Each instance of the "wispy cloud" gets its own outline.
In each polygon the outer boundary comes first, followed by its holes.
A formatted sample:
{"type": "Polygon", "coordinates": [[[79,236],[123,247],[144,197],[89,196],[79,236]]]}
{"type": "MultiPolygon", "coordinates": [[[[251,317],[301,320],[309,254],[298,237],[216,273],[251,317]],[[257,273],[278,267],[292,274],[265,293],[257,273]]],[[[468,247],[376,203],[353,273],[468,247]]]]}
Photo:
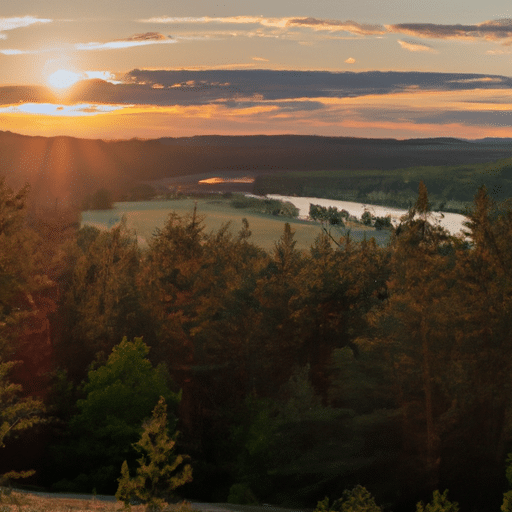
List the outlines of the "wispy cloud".
{"type": "MultiPolygon", "coordinates": [[[[76,43],[71,47],[78,51],[91,51],[112,50],[129,48],[159,44],[173,44],[178,42],[170,36],[166,36],[157,32],[148,32],[135,35],[122,39],[104,42],[96,42],[76,43]]],[[[25,55],[29,55],[54,52],[57,48],[44,48],[33,50],[24,50],[9,48],[7,49],[0,49],[0,54],[10,56],[25,55]]]]}
{"type": "Polygon", "coordinates": [[[109,50],[129,48],[157,44],[169,44],[176,43],[176,40],[162,34],[155,32],[149,32],[141,34],[136,34],[125,39],[103,42],[97,42],[79,43],[74,45],[74,48],[79,51],[88,51],[109,50]]]}
{"type": "Polygon", "coordinates": [[[34,52],[27,51],[15,49],[3,49],[5,50],[0,50],[0,54],[11,56],[9,55],[20,55],[34,53],[34,52]]]}
{"type": "Polygon", "coordinates": [[[260,57],[252,57],[252,60],[262,62],[269,62],[269,59],[264,58],[260,57]]]}
{"type": "Polygon", "coordinates": [[[317,30],[340,31],[348,32],[353,34],[362,35],[381,35],[387,33],[387,29],[381,25],[362,24],[351,20],[344,21],[323,19],[308,17],[306,18],[288,18],[286,26],[298,26],[309,27],[317,30]]]}
{"type": "Polygon", "coordinates": [[[326,19],[321,19],[310,17],[292,17],[270,18],[259,16],[206,17],[155,17],[147,19],[141,19],[140,22],[158,24],[226,24],[249,25],[258,25],[263,27],[284,29],[292,27],[307,27],[315,30],[336,31],[342,31],[360,35],[368,35],[383,34],[387,32],[387,29],[381,25],[362,24],[351,20],[345,21],[326,19]]]}
{"type": "Polygon", "coordinates": [[[20,105],[13,105],[4,107],[0,107],[0,114],[27,114],[53,116],[65,117],[88,116],[100,114],[106,114],[124,108],[123,106],[109,105],[80,104],[72,105],[62,105],[51,103],[24,103],[20,105]]]}
{"type": "Polygon", "coordinates": [[[433,52],[434,54],[435,50],[432,47],[426,44],[410,41],[402,40],[398,40],[398,42],[403,49],[413,52],[433,52]]]}
{"type": "MultiPolygon", "coordinates": [[[[32,16],[25,16],[23,17],[0,17],[0,33],[3,32],[20,28],[28,27],[28,26],[40,23],[50,23],[54,20],[48,19],[39,18],[32,16]]],[[[0,38],[4,39],[5,35],[0,34],[0,38]]]]}
{"type": "MultiPolygon", "coordinates": [[[[268,30],[275,30],[282,34],[291,29],[306,28],[316,31],[325,31],[330,33],[345,32],[359,37],[370,36],[380,36],[390,33],[397,33],[421,38],[479,40],[501,42],[506,45],[512,44],[512,19],[487,20],[477,24],[444,24],[422,23],[403,23],[386,25],[362,23],[351,20],[343,20],[308,17],[265,17],[261,16],[197,17],[180,17],[163,16],[137,20],[142,23],[175,25],[178,30],[183,25],[233,25],[259,27],[259,32],[253,28],[244,32],[243,30],[235,35],[249,35],[268,36],[268,30]]],[[[400,44],[406,49],[412,51],[434,51],[426,45],[401,40],[400,44]]]]}
{"type": "Polygon", "coordinates": [[[390,25],[386,27],[390,32],[400,33],[410,35],[415,37],[441,39],[463,39],[467,40],[482,39],[488,41],[498,41],[509,45],[512,41],[512,19],[505,19],[485,21],[481,23],[472,25],[466,25],[456,24],[452,25],[421,23],[406,23],[390,25]]]}
{"type": "Polygon", "coordinates": [[[141,19],[137,21],[144,23],[163,24],[234,24],[247,25],[245,24],[259,25],[267,27],[279,27],[284,28],[290,18],[268,18],[261,16],[243,16],[221,17],[210,17],[206,16],[200,17],[172,17],[164,16],[162,17],[155,17],[147,19],[141,19]]]}

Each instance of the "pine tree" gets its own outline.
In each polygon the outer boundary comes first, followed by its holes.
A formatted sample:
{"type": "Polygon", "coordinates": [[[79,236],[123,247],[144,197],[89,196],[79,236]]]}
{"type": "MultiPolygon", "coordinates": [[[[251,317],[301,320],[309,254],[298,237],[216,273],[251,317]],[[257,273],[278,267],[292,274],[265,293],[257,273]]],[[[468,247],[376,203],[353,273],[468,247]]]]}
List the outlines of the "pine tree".
{"type": "Polygon", "coordinates": [[[168,432],[167,407],[164,397],[160,397],[158,404],[154,408],[151,419],[144,426],[141,438],[134,446],[138,452],[142,454],[138,462],[139,466],[136,471],[136,477],[130,478],[127,461],[124,462],[121,471],[121,476],[118,480],[119,486],[116,495],[117,499],[124,502],[125,508],[129,508],[130,499],[137,498],[148,504],[146,510],[150,512],[161,510],[165,502],[172,498],[174,490],[183,485],[192,481],[192,469],[189,464],[181,465],[187,460],[187,455],[175,455],[176,434],[171,437],[168,432]]]}
{"type": "Polygon", "coordinates": [[[429,207],[426,187],[420,182],[418,201],[403,219],[393,238],[391,248],[391,274],[387,283],[388,299],[380,310],[371,311],[368,317],[370,324],[377,329],[363,346],[374,346],[375,350],[383,350],[393,370],[398,402],[403,412],[404,441],[410,454],[416,453],[417,461],[410,461],[412,467],[423,468],[422,480],[430,491],[437,487],[441,457],[441,434],[445,426],[440,419],[442,415],[449,417],[452,402],[450,394],[454,379],[452,354],[456,353],[455,319],[457,289],[451,268],[450,253],[453,242],[445,231],[429,221],[429,207]]]}
{"type": "MultiPolygon", "coordinates": [[[[43,411],[43,405],[40,401],[30,398],[20,399],[18,395],[21,391],[21,386],[11,383],[8,378],[8,374],[16,363],[12,362],[0,362],[0,449],[4,447],[7,438],[33,426],[43,420],[40,415],[43,411]]],[[[29,471],[18,472],[12,471],[0,476],[0,485],[11,479],[16,479],[28,477],[35,472],[29,471]]]]}

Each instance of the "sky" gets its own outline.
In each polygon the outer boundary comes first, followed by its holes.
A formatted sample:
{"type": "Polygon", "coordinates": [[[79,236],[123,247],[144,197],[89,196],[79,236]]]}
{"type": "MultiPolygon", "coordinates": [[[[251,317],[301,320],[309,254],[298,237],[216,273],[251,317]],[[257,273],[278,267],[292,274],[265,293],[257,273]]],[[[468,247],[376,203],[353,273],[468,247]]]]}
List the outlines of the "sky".
{"type": "Polygon", "coordinates": [[[457,137],[461,138],[512,137],[512,5],[509,0],[426,0],[422,2],[406,0],[211,0],[122,0],[73,2],[68,0],[2,0],[0,7],[0,130],[40,136],[70,135],[78,137],[112,139],[174,137],[210,134],[305,134],[378,138],[457,137]]]}

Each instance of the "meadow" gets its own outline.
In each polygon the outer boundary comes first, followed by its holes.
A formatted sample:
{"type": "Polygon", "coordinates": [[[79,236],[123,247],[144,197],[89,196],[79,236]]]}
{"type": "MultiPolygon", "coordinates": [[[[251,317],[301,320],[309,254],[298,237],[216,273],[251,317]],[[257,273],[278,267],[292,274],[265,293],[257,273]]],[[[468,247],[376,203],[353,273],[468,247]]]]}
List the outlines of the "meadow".
{"type": "MultiPolygon", "coordinates": [[[[184,198],[161,201],[127,202],[115,203],[114,208],[110,210],[102,210],[86,211],[82,213],[82,225],[90,225],[101,229],[110,228],[118,224],[125,216],[128,229],[133,231],[136,235],[140,245],[144,248],[158,228],[162,228],[170,213],[174,211],[180,215],[191,214],[196,204],[198,214],[204,216],[205,229],[206,233],[218,231],[225,223],[230,223],[230,230],[235,236],[242,227],[242,219],[247,218],[252,235],[252,243],[266,250],[272,249],[275,243],[283,233],[285,222],[289,223],[294,231],[298,249],[307,251],[321,231],[320,224],[300,219],[261,214],[244,209],[233,208],[230,204],[230,200],[220,196],[196,199],[190,198],[184,198]]],[[[348,225],[351,238],[356,241],[374,237],[379,245],[385,245],[389,238],[389,232],[376,230],[359,224],[352,223],[348,225]]],[[[346,229],[333,231],[333,235],[339,237],[346,234],[346,229]]]]}

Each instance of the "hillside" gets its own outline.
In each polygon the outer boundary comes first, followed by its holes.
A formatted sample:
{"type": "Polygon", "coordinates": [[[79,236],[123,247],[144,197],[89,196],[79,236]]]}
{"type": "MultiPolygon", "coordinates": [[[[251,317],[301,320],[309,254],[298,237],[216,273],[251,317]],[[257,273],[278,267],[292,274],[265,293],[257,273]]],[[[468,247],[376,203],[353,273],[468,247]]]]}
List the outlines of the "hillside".
{"type": "Polygon", "coordinates": [[[372,169],[385,171],[414,166],[435,166],[485,163],[512,156],[512,144],[508,141],[498,144],[465,141],[445,138],[400,140],[390,139],[369,139],[287,135],[271,136],[202,136],[172,139],[107,141],[61,137],[48,138],[23,136],[9,132],[0,132],[0,175],[6,175],[11,186],[18,186],[28,180],[32,185],[33,195],[39,203],[53,204],[57,201],[79,204],[84,196],[102,187],[111,189],[119,199],[139,181],[159,180],[165,178],[223,171],[246,176],[255,176],[262,173],[279,173],[283,171],[358,170],[372,169]]]}

